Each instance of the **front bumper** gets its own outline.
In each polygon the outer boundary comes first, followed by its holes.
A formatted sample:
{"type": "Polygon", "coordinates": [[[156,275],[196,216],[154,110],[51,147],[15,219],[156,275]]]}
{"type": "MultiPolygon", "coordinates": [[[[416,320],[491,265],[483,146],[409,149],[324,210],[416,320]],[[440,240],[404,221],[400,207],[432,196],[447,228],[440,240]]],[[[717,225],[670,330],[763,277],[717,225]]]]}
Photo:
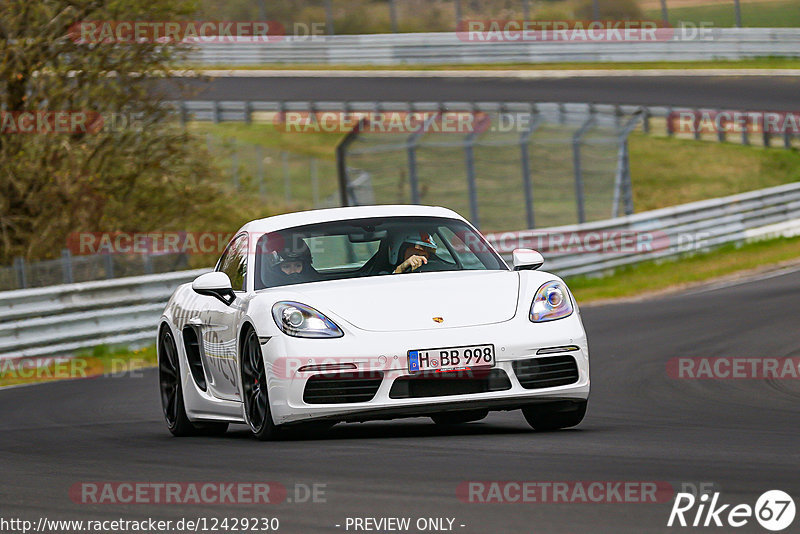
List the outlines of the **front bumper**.
{"type": "Polygon", "coordinates": [[[588,345],[580,316],[577,312],[569,317],[546,323],[532,323],[525,317],[517,317],[504,323],[460,328],[445,328],[399,332],[375,332],[359,330],[345,324],[345,336],[335,339],[299,339],[280,334],[264,341],[262,347],[268,372],[269,392],[273,417],[275,424],[295,423],[312,420],[358,421],[427,415],[449,410],[470,409],[511,410],[533,403],[568,400],[586,400],[590,390],[588,345]],[[389,394],[396,379],[409,376],[407,350],[485,344],[495,345],[496,367],[507,375],[511,387],[499,391],[414,398],[392,398],[389,394]],[[374,396],[369,401],[322,404],[309,404],[303,401],[306,382],[320,371],[300,371],[301,366],[322,363],[351,363],[357,365],[357,373],[382,372],[383,378],[374,396]],[[513,368],[513,361],[564,355],[574,356],[578,372],[578,380],[567,385],[528,390],[522,386],[513,368]],[[538,349],[575,345],[577,350],[548,355],[537,355],[538,349]]]}

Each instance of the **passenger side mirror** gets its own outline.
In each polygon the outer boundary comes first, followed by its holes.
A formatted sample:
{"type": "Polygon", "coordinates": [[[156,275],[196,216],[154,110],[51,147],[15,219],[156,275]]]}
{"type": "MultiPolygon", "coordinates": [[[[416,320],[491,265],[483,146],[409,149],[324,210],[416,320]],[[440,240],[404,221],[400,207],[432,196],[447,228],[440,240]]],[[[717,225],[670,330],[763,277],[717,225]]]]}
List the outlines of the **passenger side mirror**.
{"type": "Polygon", "coordinates": [[[212,296],[220,300],[228,306],[232,304],[236,297],[232,289],[231,281],[227,274],[215,271],[203,274],[194,280],[192,284],[192,289],[197,293],[201,295],[212,296]]]}
{"type": "Polygon", "coordinates": [[[538,251],[530,249],[515,249],[513,252],[513,267],[515,271],[526,270],[535,270],[542,266],[544,262],[544,258],[538,251]]]}

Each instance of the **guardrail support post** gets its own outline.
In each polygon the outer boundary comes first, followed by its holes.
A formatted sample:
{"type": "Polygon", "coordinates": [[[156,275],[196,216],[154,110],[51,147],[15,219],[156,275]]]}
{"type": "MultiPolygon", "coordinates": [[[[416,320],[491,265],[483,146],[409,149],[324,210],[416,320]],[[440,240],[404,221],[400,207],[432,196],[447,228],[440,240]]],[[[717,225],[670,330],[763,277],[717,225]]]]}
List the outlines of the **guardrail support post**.
{"type": "Polygon", "coordinates": [[[310,173],[312,189],[312,201],[315,208],[320,205],[319,198],[318,175],[317,159],[312,157],[309,164],[310,166],[310,173]]]}
{"type": "Polygon", "coordinates": [[[750,145],[749,134],[749,119],[745,120],[742,126],[741,139],[742,144],[746,146],[750,145]]]}
{"type": "Polygon", "coordinates": [[[69,249],[62,249],[61,256],[61,263],[62,269],[63,283],[73,283],[72,257],[69,249]]]}
{"type": "Polygon", "coordinates": [[[24,289],[28,287],[27,280],[27,275],[25,265],[25,261],[23,257],[15,257],[13,263],[14,270],[16,271],[17,281],[18,285],[20,289],[24,289]]]}

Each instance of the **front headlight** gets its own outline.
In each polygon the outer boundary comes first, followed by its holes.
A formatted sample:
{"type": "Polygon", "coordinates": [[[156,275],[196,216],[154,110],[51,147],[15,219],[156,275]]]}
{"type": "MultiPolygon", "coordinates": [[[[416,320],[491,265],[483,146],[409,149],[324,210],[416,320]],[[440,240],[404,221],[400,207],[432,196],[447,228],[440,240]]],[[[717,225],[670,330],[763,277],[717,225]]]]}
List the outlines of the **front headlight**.
{"type": "Polygon", "coordinates": [[[272,315],[279,328],[288,335],[296,337],[309,338],[338,338],[344,335],[341,329],[329,319],[315,309],[300,303],[288,301],[283,301],[275,304],[272,308],[272,315]]]}
{"type": "Polygon", "coordinates": [[[550,321],[566,317],[572,314],[573,308],[567,288],[562,282],[552,281],[544,284],[538,289],[532,304],[530,312],[530,320],[533,322],[543,322],[550,321]]]}

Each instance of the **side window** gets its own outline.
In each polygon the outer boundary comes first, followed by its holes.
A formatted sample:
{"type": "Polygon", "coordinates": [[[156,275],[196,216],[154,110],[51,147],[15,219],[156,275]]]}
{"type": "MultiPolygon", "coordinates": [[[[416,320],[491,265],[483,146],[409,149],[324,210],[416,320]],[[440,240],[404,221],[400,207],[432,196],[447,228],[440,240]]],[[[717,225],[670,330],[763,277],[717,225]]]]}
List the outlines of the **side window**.
{"type": "Polygon", "coordinates": [[[241,291],[245,290],[246,271],[247,267],[248,234],[242,234],[232,240],[221,257],[216,270],[227,274],[231,281],[232,287],[234,291],[241,291]]]}

